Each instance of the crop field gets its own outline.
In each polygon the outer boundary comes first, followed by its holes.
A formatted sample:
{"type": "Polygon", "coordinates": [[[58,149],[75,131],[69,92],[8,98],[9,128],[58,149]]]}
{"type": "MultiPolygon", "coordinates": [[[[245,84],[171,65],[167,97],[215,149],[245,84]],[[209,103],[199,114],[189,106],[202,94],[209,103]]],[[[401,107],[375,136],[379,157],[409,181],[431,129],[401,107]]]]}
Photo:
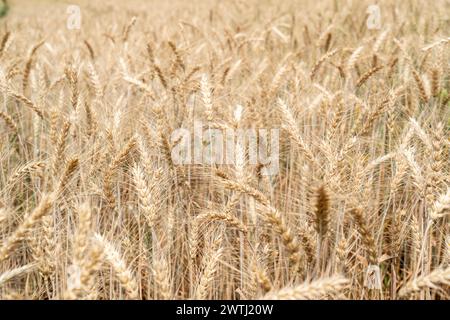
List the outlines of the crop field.
{"type": "Polygon", "coordinates": [[[11,0],[0,3],[0,299],[156,299],[205,300],[302,299],[447,300],[450,296],[450,36],[450,2],[445,0],[421,1],[204,0],[180,1],[89,1],[11,0]]]}

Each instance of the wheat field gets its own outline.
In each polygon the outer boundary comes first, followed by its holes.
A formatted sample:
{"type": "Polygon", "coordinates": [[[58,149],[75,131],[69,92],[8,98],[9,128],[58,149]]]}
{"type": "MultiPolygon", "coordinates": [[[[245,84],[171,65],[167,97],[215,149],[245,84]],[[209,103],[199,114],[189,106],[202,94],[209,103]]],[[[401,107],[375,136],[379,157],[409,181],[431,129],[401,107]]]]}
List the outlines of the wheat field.
{"type": "Polygon", "coordinates": [[[86,1],[8,1],[9,11],[0,20],[0,299],[318,299],[448,299],[450,280],[450,164],[449,160],[450,98],[450,1],[298,1],[294,0],[86,1]],[[191,130],[199,121],[206,127],[224,131],[242,129],[279,129],[277,173],[264,175],[267,164],[250,162],[250,148],[237,144],[240,160],[225,164],[205,163],[179,164],[173,160],[174,130],[181,128],[191,130]],[[75,14],[68,5],[78,5],[81,20],[79,30],[69,23],[75,14]],[[379,7],[380,19],[373,27],[370,8],[379,7]]]}

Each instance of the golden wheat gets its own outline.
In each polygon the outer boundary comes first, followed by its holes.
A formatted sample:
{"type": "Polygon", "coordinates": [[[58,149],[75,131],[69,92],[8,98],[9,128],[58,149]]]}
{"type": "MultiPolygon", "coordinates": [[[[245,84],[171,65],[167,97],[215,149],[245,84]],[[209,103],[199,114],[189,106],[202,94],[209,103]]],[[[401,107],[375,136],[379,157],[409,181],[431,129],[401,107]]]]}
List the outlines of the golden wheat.
{"type": "Polygon", "coordinates": [[[380,28],[370,28],[366,12],[372,1],[303,1],[300,9],[297,1],[149,1],[75,0],[82,13],[80,29],[71,29],[65,3],[58,1],[12,1],[0,29],[0,299],[449,299],[449,211],[450,45],[447,1],[376,1],[382,13],[380,28]],[[367,285],[373,280],[377,287],[367,285]]]}

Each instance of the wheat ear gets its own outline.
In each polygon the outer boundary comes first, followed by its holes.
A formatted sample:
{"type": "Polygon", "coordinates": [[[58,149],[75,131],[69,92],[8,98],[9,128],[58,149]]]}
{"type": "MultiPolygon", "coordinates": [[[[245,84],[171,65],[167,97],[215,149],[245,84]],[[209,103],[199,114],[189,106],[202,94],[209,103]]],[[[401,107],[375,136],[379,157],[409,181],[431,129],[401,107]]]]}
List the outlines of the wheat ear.
{"type": "Polygon", "coordinates": [[[74,237],[72,263],[71,270],[74,273],[69,276],[68,283],[68,289],[65,293],[65,296],[69,299],[95,298],[96,294],[94,286],[95,282],[94,274],[99,268],[102,255],[102,249],[97,243],[93,243],[91,236],[91,209],[89,203],[84,203],[79,206],[77,211],[78,219],[78,226],[74,237]]]}
{"type": "Polygon", "coordinates": [[[215,211],[211,211],[209,212],[203,213],[197,216],[196,217],[197,220],[202,221],[222,221],[226,223],[229,227],[235,228],[243,233],[247,233],[247,228],[240,220],[229,213],[224,213],[215,211]]]}
{"type": "Polygon", "coordinates": [[[10,186],[14,185],[16,183],[21,179],[27,174],[31,174],[32,173],[40,170],[44,168],[45,166],[45,162],[41,161],[35,161],[37,162],[33,162],[17,167],[14,171],[8,179],[8,180],[7,184],[10,186]]]}
{"type": "Polygon", "coordinates": [[[153,264],[153,275],[157,290],[157,293],[160,298],[164,300],[168,300],[172,299],[172,292],[170,278],[170,267],[167,262],[166,258],[162,256],[156,258],[153,264]]]}
{"type": "MultiPolygon", "coordinates": [[[[260,203],[267,209],[264,212],[264,216],[268,224],[270,224],[279,235],[282,241],[289,253],[291,262],[298,263],[300,259],[300,246],[298,240],[286,223],[286,222],[279,211],[271,205],[269,199],[259,191],[243,183],[237,182],[230,180],[224,179],[223,183],[226,188],[246,194],[252,197],[260,203]]],[[[308,260],[312,260],[310,256],[308,260]]]]}
{"type": "MultiPolygon", "coordinates": [[[[205,265],[203,271],[200,276],[200,279],[195,291],[195,298],[199,300],[203,300],[208,298],[208,290],[211,284],[214,280],[215,273],[217,272],[219,260],[223,253],[223,249],[221,246],[217,249],[213,246],[206,258],[205,265]]],[[[220,242],[219,240],[214,242],[219,243],[218,246],[220,246],[220,242]]]]}
{"type": "Polygon", "coordinates": [[[431,219],[435,220],[436,219],[442,218],[449,214],[450,214],[450,186],[448,189],[447,187],[447,192],[441,195],[437,201],[433,204],[430,214],[429,214],[431,219]]]}
{"type": "Polygon", "coordinates": [[[294,141],[297,145],[302,153],[304,154],[308,161],[314,163],[315,159],[314,155],[310,148],[304,141],[300,134],[297,124],[291,111],[284,101],[282,99],[278,99],[278,105],[281,111],[281,113],[286,124],[285,126],[290,136],[294,141]]]}
{"type": "Polygon", "coordinates": [[[13,119],[7,113],[0,111],[0,118],[2,118],[5,122],[6,124],[13,132],[18,133],[18,129],[17,125],[13,119]]]}
{"type": "Polygon", "coordinates": [[[115,202],[115,197],[113,191],[113,177],[115,173],[122,163],[126,162],[125,161],[134,149],[136,145],[136,140],[133,136],[129,141],[123,148],[114,158],[107,169],[105,173],[103,181],[103,185],[104,193],[108,202],[112,208],[115,202]]]}
{"type": "Polygon", "coordinates": [[[0,57],[2,57],[6,47],[6,45],[10,37],[11,33],[12,32],[8,31],[3,35],[1,42],[0,43],[0,57]]]}
{"type": "Polygon", "coordinates": [[[312,300],[331,297],[335,297],[342,294],[343,289],[344,291],[350,281],[340,276],[336,276],[328,278],[323,278],[310,282],[305,283],[295,287],[287,287],[274,292],[270,292],[261,299],[265,300],[312,300]]]}
{"type": "Polygon", "coordinates": [[[104,237],[99,234],[95,234],[94,239],[98,245],[102,248],[104,259],[110,264],[123,288],[124,288],[127,294],[130,299],[138,299],[138,283],[135,277],[130,270],[121,255],[119,251],[108,241],[104,237]]]}
{"type": "Polygon", "coordinates": [[[27,107],[31,109],[33,111],[42,119],[44,119],[44,114],[42,110],[38,107],[29,99],[23,95],[19,93],[11,91],[8,92],[10,96],[21,102],[27,107]]]}
{"type": "Polygon", "coordinates": [[[33,228],[41,219],[44,215],[48,214],[52,207],[54,202],[54,195],[48,195],[43,197],[38,206],[28,215],[24,219],[24,220],[13,233],[10,237],[5,240],[3,244],[0,248],[0,262],[8,258],[15,248],[20,242],[25,239],[27,235],[33,228]]]}
{"type": "Polygon", "coordinates": [[[154,204],[155,199],[153,199],[151,189],[148,185],[147,179],[146,179],[144,171],[137,165],[133,170],[133,174],[135,186],[138,195],[140,207],[142,208],[145,217],[148,224],[151,229],[155,225],[157,218],[157,211],[154,204]]]}
{"type": "Polygon", "coordinates": [[[377,264],[378,262],[376,246],[375,241],[371,232],[370,231],[366,218],[363,213],[362,209],[357,208],[351,210],[351,214],[356,222],[358,229],[358,231],[361,236],[362,241],[368,254],[370,264],[377,264]]]}
{"type": "Polygon", "coordinates": [[[310,78],[313,79],[320,67],[323,63],[337,53],[339,51],[336,49],[333,50],[328,52],[319,59],[314,65],[310,73],[310,78]]]}
{"type": "Polygon", "coordinates": [[[324,186],[320,186],[317,191],[317,196],[315,208],[315,222],[316,230],[318,234],[322,239],[326,237],[328,230],[330,219],[330,212],[329,197],[327,192],[324,186]]]}
{"type": "Polygon", "coordinates": [[[399,292],[399,297],[405,297],[411,294],[422,290],[428,288],[435,289],[439,289],[439,285],[446,285],[446,286],[450,285],[450,267],[443,269],[439,268],[426,275],[421,276],[412,280],[402,287],[399,292]]]}
{"type": "Polygon", "coordinates": [[[11,279],[17,276],[34,270],[36,266],[35,262],[30,264],[26,265],[10,270],[7,271],[0,274],[0,287],[5,283],[11,279]]]}

